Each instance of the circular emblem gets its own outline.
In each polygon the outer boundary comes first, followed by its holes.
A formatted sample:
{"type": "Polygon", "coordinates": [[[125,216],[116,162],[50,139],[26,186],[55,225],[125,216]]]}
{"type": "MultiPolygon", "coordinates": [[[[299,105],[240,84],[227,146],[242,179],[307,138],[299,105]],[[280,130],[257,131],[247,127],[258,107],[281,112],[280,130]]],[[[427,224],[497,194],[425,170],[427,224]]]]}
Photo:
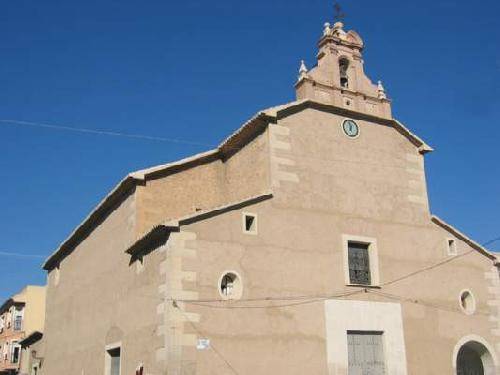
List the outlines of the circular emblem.
{"type": "Polygon", "coordinates": [[[343,121],[343,130],[346,135],[353,138],[358,136],[359,134],[359,126],[352,120],[348,119],[343,121]]]}

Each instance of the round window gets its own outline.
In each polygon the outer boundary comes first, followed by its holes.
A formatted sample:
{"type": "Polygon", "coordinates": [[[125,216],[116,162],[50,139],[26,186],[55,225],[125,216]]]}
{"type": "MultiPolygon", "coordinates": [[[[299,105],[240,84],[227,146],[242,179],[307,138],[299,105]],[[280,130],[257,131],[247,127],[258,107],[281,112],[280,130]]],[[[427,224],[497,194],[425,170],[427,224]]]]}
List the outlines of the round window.
{"type": "Polygon", "coordinates": [[[219,284],[219,292],[222,297],[227,300],[232,299],[237,299],[241,298],[242,292],[242,286],[241,279],[236,272],[225,272],[221,278],[219,284]]]}
{"type": "Polygon", "coordinates": [[[344,119],[342,126],[344,133],[348,136],[352,138],[359,136],[359,127],[356,122],[350,119],[346,119],[345,121],[344,119]]]}
{"type": "Polygon", "coordinates": [[[476,305],[474,297],[470,291],[469,290],[465,290],[461,292],[460,297],[460,306],[465,313],[469,315],[473,314],[474,313],[476,309],[476,305]]]}

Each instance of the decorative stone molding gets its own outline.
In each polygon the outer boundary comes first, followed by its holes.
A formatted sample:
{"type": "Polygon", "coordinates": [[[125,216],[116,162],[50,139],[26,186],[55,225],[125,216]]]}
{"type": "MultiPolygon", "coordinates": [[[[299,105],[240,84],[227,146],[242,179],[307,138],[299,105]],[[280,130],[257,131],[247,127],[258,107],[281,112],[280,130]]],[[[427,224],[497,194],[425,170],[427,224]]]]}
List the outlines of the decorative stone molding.
{"type": "Polygon", "coordinates": [[[488,286],[488,290],[490,298],[487,303],[490,309],[489,321],[492,322],[493,328],[492,326],[491,332],[492,336],[496,338],[495,347],[496,352],[500,355],[500,276],[499,269],[494,265],[487,273],[486,271],[484,275],[488,286]]]}
{"type": "Polygon", "coordinates": [[[196,367],[194,350],[185,350],[189,348],[195,348],[198,339],[196,334],[186,332],[186,328],[200,321],[200,315],[188,311],[189,305],[183,302],[187,300],[198,300],[198,293],[185,287],[184,282],[196,282],[197,275],[196,271],[188,269],[187,263],[197,257],[196,244],[196,233],[183,231],[176,233],[171,233],[169,240],[159,251],[166,256],[159,266],[159,271],[163,278],[164,283],[159,286],[159,293],[163,301],[157,308],[157,312],[160,318],[160,323],[158,329],[158,335],[163,336],[164,345],[156,351],[157,361],[164,363],[167,374],[178,375],[185,374],[184,369],[196,367]]]}
{"type": "Polygon", "coordinates": [[[429,211],[429,207],[427,193],[427,189],[425,177],[424,159],[422,155],[418,154],[412,154],[408,153],[406,156],[406,171],[408,175],[408,185],[409,193],[407,198],[410,203],[420,207],[426,211],[429,211]]]}
{"type": "Polygon", "coordinates": [[[271,177],[271,183],[272,187],[279,187],[284,182],[299,183],[299,176],[291,170],[296,166],[296,162],[293,159],[291,152],[290,129],[288,127],[277,125],[269,125],[270,149],[271,177]]]}

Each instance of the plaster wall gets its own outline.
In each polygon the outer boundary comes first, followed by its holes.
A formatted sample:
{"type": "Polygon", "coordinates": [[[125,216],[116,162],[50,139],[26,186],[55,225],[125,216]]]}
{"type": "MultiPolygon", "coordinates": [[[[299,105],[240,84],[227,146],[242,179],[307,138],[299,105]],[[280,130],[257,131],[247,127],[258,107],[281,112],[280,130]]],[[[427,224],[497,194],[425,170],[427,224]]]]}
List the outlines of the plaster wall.
{"type": "Polygon", "coordinates": [[[267,150],[267,138],[261,135],[257,137],[244,147],[231,150],[232,154],[228,159],[211,161],[180,172],[161,175],[146,181],[146,185],[138,188],[138,232],[139,236],[159,223],[184,216],[199,210],[205,210],[262,193],[268,186],[269,170],[267,150]]]}
{"type": "MultiPolygon", "coordinates": [[[[479,335],[498,350],[498,310],[494,300],[499,277],[491,274],[492,261],[475,251],[437,268],[394,282],[403,276],[449,258],[446,241],[453,235],[431,222],[427,198],[423,158],[412,144],[393,128],[359,119],[361,136],[351,140],[342,133],[340,116],[313,110],[307,110],[282,120],[268,129],[271,178],[274,196],[272,200],[183,227],[193,237],[188,247],[196,249],[196,257],[182,264],[197,278],[184,284],[200,301],[221,298],[217,285],[224,271],[240,274],[243,285],[243,299],[254,300],[249,302],[209,306],[205,303],[183,305],[184,312],[195,315],[197,320],[183,324],[183,334],[209,339],[214,348],[241,374],[279,374],[328,374],[327,342],[339,343],[328,336],[324,298],[342,293],[359,291],[358,287],[346,286],[343,249],[345,236],[372,238],[377,240],[380,287],[346,298],[350,300],[398,304],[404,332],[397,332],[404,340],[408,373],[429,374],[452,374],[455,345],[464,337],[471,334],[479,335]],[[241,216],[244,211],[258,214],[258,235],[250,235],[242,233],[241,216]],[[470,289],[476,300],[476,312],[471,315],[464,314],[459,305],[460,291],[470,289]],[[292,303],[293,296],[311,296],[318,300],[310,303],[292,303]],[[282,301],[261,301],[270,297],[282,301]]],[[[181,355],[190,365],[179,370],[191,374],[223,373],[229,367],[214,351],[182,346],[181,355]]],[[[458,254],[472,251],[469,245],[455,237],[458,254]]]]}
{"type": "MultiPolygon", "coordinates": [[[[408,370],[410,374],[452,374],[452,354],[461,337],[476,334],[498,349],[499,310],[495,300],[500,292],[498,273],[493,274],[491,260],[475,252],[433,270],[391,283],[402,276],[446,259],[449,233],[431,222],[427,198],[423,158],[408,140],[391,127],[358,119],[362,134],[356,139],[347,138],[341,131],[342,117],[331,113],[308,109],[278,121],[241,151],[224,161],[216,161],[148,182],[125,200],[61,263],[58,284],[55,269],[48,276],[45,375],[103,374],[105,346],[119,342],[122,346],[122,373],[133,373],[140,362],[145,365],[145,374],[218,374],[236,372],[240,374],[328,374],[331,363],[328,358],[328,342],[338,345],[327,328],[328,312],[325,301],[341,293],[360,292],[359,288],[346,285],[343,247],[346,236],[373,238],[377,241],[380,288],[350,296],[346,299],[400,304],[408,370]],[[132,263],[124,251],[141,233],[166,220],[263,193],[272,187],[273,199],[181,227],[179,233],[172,233],[167,243],[146,255],[143,265],[132,263]],[[227,270],[241,276],[244,302],[202,302],[221,299],[218,282],[227,270]],[[464,288],[472,291],[478,304],[474,315],[465,315],[459,308],[459,294],[464,288]],[[257,234],[242,233],[242,212],[256,213],[258,218],[257,234]],[[210,339],[210,346],[197,348],[200,338],[210,339]]],[[[456,238],[458,254],[472,250],[467,244],[456,238]]]]}
{"type": "MultiPolygon", "coordinates": [[[[185,304],[183,308],[186,313],[195,314],[196,320],[184,325],[184,334],[210,339],[211,344],[240,374],[295,374],[304,373],[327,374],[332,365],[327,356],[328,341],[337,351],[345,349],[336,346],[342,344],[334,338],[343,333],[328,331],[327,319],[346,319],[346,316],[329,316],[323,299],[346,292],[360,291],[358,288],[345,285],[342,257],[342,234],[348,230],[375,237],[378,241],[380,275],[382,284],[446,258],[446,239],[450,234],[433,225],[424,227],[373,225],[367,220],[346,223],[336,215],[312,212],[299,212],[275,207],[273,200],[184,227],[183,231],[197,234],[190,245],[198,255],[185,266],[197,275],[196,282],[184,284],[187,289],[196,291],[199,301],[219,299],[218,282],[224,272],[233,271],[240,275],[243,285],[243,299],[251,302],[185,304]],[[243,212],[257,213],[259,221],[258,236],[243,234],[241,228],[241,216],[243,212]],[[299,296],[311,296],[305,304],[293,298],[299,296]],[[265,301],[269,297],[279,300],[265,301]]],[[[474,252],[442,267],[368,293],[362,292],[345,299],[356,301],[370,301],[396,304],[403,330],[393,333],[404,338],[408,373],[429,374],[453,374],[452,354],[461,338],[472,333],[482,337],[494,347],[498,340],[494,333],[496,314],[491,312],[489,288],[484,278],[492,263],[478,253],[474,252]],[[459,296],[462,289],[471,289],[478,303],[474,315],[466,315],[459,306],[459,296]],[[395,297],[382,296],[374,292],[387,293],[395,297]]],[[[186,349],[182,347],[191,364],[189,374],[206,374],[228,372],[227,365],[211,350],[186,349]]],[[[467,245],[458,241],[459,253],[471,250],[467,245]]],[[[386,322],[387,331],[394,327],[386,322]]],[[[357,329],[353,322],[348,329],[357,329]]],[[[359,329],[366,329],[360,324],[359,329]]]]}
{"type": "Polygon", "coordinates": [[[26,297],[26,302],[23,320],[23,331],[28,335],[34,331],[38,331],[43,332],[44,326],[45,316],[46,286],[27,286],[25,291],[26,297]]]}
{"type": "Polygon", "coordinates": [[[44,335],[45,355],[42,373],[48,375],[65,375],[69,374],[92,375],[104,373],[105,353],[106,346],[118,342],[122,342],[121,366],[124,374],[133,374],[140,363],[144,363],[149,373],[160,373],[154,350],[162,344],[157,334],[158,320],[157,313],[159,276],[157,264],[162,256],[158,253],[151,254],[143,268],[139,272],[136,265],[130,265],[130,257],[123,252],[135,238],[136,208],[135,194],[131,194],[85,239],[76,248],[70,255],[62,260],[59,272],[55,269],[49,273],[48,278],[46,322],[44,335]]]}

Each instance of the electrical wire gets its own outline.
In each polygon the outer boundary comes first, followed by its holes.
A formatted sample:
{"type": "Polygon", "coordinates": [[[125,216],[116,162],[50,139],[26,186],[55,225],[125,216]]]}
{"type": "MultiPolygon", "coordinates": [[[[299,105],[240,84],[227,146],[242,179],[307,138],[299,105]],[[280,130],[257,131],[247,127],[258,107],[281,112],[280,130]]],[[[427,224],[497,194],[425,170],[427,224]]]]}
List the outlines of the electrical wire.
{"type": "Polygon", "coordinates": [[[432,265],[428,266],[422,268],[392,280],[381,284],[380,286],[386,286],[391,285],[397,282],[408,279],[409,278],[417,275],[421,273],[429,271],[461,258],[466,256],[476,251],[474,250],[470,250],[470,251],[446,259],[432,265]]]}
{"type": "Polygon", "coordinates": [[[28,254],[19,253],[11,252],[0,251],[0,256],[13,257],[25,258],[44,259],[45,257],[44,255],[28,254]]]}
{"type": "MultiPolygon", "coordinates": [[[[239,373],[213,344],[212,341],[209,345],[209,347],[225,364],[234,374],[239,375],[239,373]]],[[[203,337],[207,337],[191,320],[178,305],[176,302],[173,302],[173,306],[179,310],[191,327],[192,329],[196,331],[199,336],[203,337]]]]}
{"type": "MultiPolygon", "coordinates": [[[[365,292],[364,288],[356,291],[341,293],[342,294],[331,295],[320,297],[312,297],[304,300],[296,299],[297,302],[283,304],[269,305],[237,305],[237,303],[245,302],[245,300],[218,300],[213,302],[224,303],[223,305],[215,305],[204,303],[197,301],[188,301],[174,300],[177,302],[181,302],[192,305],[209,308],[222,309],[257,309],[280,308],[291,307],[316,303],[327,300],[340,299],[365,292]]],[[[270,301],[283,301],[283,298],[265,298],[260,301],[272,302],[270,301]]],[[[290,297],[288,300],[292,300],[290,297]]]]}
{"type": "MultiPolygon", "coordinates": [[[[421,305],[427,307],[439,310],[463,314],[462,310],[445,305],[435,304],[427,302],[420,299],[415,299],[401,296],[376,290],[367,290],[367,293],[372,294],[379,295],[389,299],[415,304],[421,305]]],[[[486,312],[476,310],[475,313],[481,315],[485,316],[489,316],[490,314],[486,312]]]]}
{"type": "Polygon", "coordinates": [[[114,131],[98,130],[87,128],[80,128],[61,125],[43,123],[24,121],[4,119],[0,119],[0,123],[33,127],[67,131],[82,133],[120,137],[153,141],[166,142],[190,145],[195,146],[200,146],[213,148],[215,146],[206,143],[189,141],[180,139],[151,136],[139,134],[133,134],[114,131]]]}
{"type": "Polygon", "coordinates": [[[486,242],[483,244],[481,245],[483,246],[487,246],[495,242],[500,241],[500,237],[496,238],[495,238],[486,242]]]}

